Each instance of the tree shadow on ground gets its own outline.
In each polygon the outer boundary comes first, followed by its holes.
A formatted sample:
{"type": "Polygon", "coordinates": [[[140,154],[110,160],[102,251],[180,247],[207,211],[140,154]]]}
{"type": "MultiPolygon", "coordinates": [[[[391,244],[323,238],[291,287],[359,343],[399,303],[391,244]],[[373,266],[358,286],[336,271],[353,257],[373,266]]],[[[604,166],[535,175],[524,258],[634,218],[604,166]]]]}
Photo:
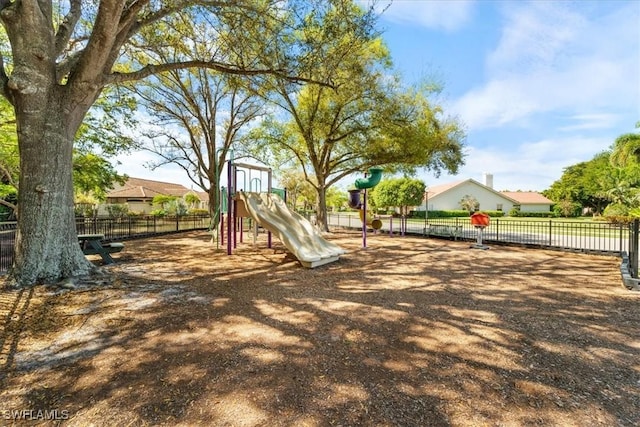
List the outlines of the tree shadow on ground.
{"type": "Polygon", "coordinates": [[[614,259],[548,251],[532,251],[502,247],[486,251],[468,250],[468,243],[378,237],[370,238],[370,248],[361,249],[357,237],[348,236],[339,242],[351,249],[339,262],[311,270],[302,269],[278,248],[238,248],[234,257],[213,253],[200,236],[193,234],[138,242],[136,255],[112,269],[114,280],[110,285],[62,292],[38,290],[43,294],[18,321],[26,342],[20,346],[13,337],[13,353],[0,396],[10,408],[65,409],[70,415],[67,425],[266,425],[368,425],[372,426],[471,425],[637,425],[640,421],[638,354],[638,298],[619,286],[614,259]],[[46,325],[26,335],[35,325],[46,325]]]}

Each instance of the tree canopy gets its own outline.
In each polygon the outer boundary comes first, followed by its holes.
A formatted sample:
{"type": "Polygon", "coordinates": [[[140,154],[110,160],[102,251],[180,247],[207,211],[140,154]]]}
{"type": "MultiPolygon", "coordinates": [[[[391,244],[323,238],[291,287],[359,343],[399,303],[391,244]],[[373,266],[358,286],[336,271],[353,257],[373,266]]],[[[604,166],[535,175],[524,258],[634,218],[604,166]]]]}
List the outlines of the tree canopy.
{"type": "Polygon", "coordinates": [[[403,177],[399,178],[384,179],[373,188],[372,195],[376,207],[381,208],[396,207],[400,208],[403,215],[407,215],[410,207],[418,206],[422,204],[425,194],[426,187],[423,181],[413,178],[403,177]]]}
{"type": "Polygon", "coordinates": [[[640,164],[633,162],[628,163],[626,167],[615,167],[611,159],[613,151],[604,151],[595,155],[593,159],[570,166],[564,169],[563,175],[550,186],[543,194],[557,203],[559,209],[565,214],[575,211],[574,204],[587,209],[597,215],[601,215],[610,203],[620,203],[632,207],[638,204],[638,188],[640,184],[640,164]]]}
{"type": "Polygon", "coordinates": [[[84,256],[77,243],[73,204],[73,157],[75,137],[89,110],[107,87],[130,82],[178,69],[205,68],[221,73],[239,76],[271,75],[291,86],[306,82],[334,86],[329,77],[313,72],[325,62],[329,39],[341,39],[344,32],[352,34],[342,49],[368,40],[372,31],[373,15],[365,13],[357,17],[350,13],[355,4],[350,0],[291,0],[284,5],[278,0],[196,0],[115,2],[111,0],[73,0],[68,3],[49,0],[2,0],[0,4],[0,20],[10,48],[0,49],[0,92],[14,108],[18,130],[20,205],[14,263],[10,273],[10,282],[19,287],[92,273],[96,269],[84,256]],[[149,45],[170,44],[184,36],[176,22],[190,20],[215,29],[214,38],[202,41],[218,48],[200,55],[194,45],[184,44],[188,51],[178,51],[170,59],[147,55],[149,45]],[[330,13],[336,25],[325,28],[313,37],[301,37],[309,27],[316,33],[316,27],[310,23],[330,13]]]}
{"type": "Polygon", "coordinates": [[[211,226],[214,230],[219,223],[220,214],[218,207],[220,203],[220,179],[225,162],[233,150],[243,130],[264,111],[261,99],[244,90],[237,80],[206,69],[172,70],[130,89],[140,98],[140,105],[145,107],[152,117],[148,127],[138,133],[145,149],[157,155],[160,160],[149,165],[154,169],[165,164],[171,163],[180,166],[194,184],[209,194],[209,208],[211,216],[211,226]]]}
{"type": "Polygon", "coordinates": [[[17,197],[17,185],[19,173],[19,159],[15,117],[12,109],[9,103],[4,99],[0,98],[0,220],[8,218],[12,214],[16,207],[17,197]]]}
{"type": "MultiPolygon", "coordinates": [[[[95,201],[103,200],[106,193],[112,187],[115,182],[123,183],[124,177],[118,174],[110,160],[112,156],[126,151],[135,145],[131,139],[122,134],[122,128],[118,125],[120,117],[130,124],[132,123],[123,112],[122,101],[107,101],[103,98],[95,107],[93,113],[88,114],[85,121],[76,135],[76,143],[73,153],[73,184],[76,193],[84,193],[93,197],[95,201]]],[[[19,164],[18,141],[14,111],[5,98],[0,98],[0,187],[0,204],[12,211],[17,209],[17,198],[19,183],[19,164]]]]}
{"type": "MultiPolygon", "coordinates": [[[[624,167],[636,163],[640,163],[640,133],[627,133],[616,138],[610,158],[612,165],[619,167],[624,167]]],[[[636,126],[636,128],[640,128],[640,121],[636,126]]]]}
{"type": "MultiPolygon", "coordinates": [[[[271,77],[262,86],[269,86],[276,95],[271,100],[281,108],[282,113],[268,118],[249,137],[259,142],[256,151],[263,154],[268,147],[278,163],[290,163],[301,169],[306,179],[316,190],[318,220],[326,231],[326,190],[343,178],[368,169],[373,166],[381,166],[389,173],[398,172],[413,173],[419,168],[429,169],[437,175],[444,170],[455,174],[463,161],[463,147],[464,133],[461,123],[445,115],[443,109],[429,98],[437,92],[437,85],[403,88],[399,78],[393,75],[388,50],[380,38],[375,38],[355,49],[345,51],[341,48],[347,41],[337,38],[331,42],[326,63],[316,69],[313,76],[327,76],[335,87],[306,84],[295,92],[281,80],[271,77]]],[[[330,20],[317,23],[318,29],[307,36],[312,37],[323,28],[332,26],[330,20]]]]}

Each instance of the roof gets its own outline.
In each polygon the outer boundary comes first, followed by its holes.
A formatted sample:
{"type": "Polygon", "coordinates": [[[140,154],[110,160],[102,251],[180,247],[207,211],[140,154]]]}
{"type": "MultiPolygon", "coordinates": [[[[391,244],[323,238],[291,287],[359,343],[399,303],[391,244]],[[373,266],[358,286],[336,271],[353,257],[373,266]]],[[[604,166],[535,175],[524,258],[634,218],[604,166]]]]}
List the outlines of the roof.
{"type": "Polygon", "coordinates": [[[501,193],[515,200],[521,204],[552,204],[555,203],[540,193],[531,191],[518,191],[514,192],[506,191],[501,192],[501,193]]]}
{"type": "Polygon", "coordinates": [[[429,198],[431,198],[447,191],[469,180],[460,180],[462,181],[457,181],[450,183],[442,184],[434,186],[430,186],[427,191],[429,198]]]}
{"type": "Polygon", "coordinates": [[[129,177],[124,185],[118,185],[111,191],[107,194],[107,198],[152,198],[158,195],[167,195],[180,197],[191,191],[183,185],[145,179],[129,177]]]}
{"type": "Polygon", "coordinates": [[[457,181],[450,183],[429,187],[427,192],[429,198],[433,198],[450,190],[456,187],[466,183],[471,183],[478,186],[483,188],[488,191],[496,194],[515,203],[520,203],[513,199],[508,195],[503,192],[499,192],[479,182],[472,179],[467,179],[465,180],[457,181]]]}
{"type": "Polygon", "coordinates": [[[492,188],[478,182],[472,179],[467,179],[433,186],[428,188],[428,197],[432,198],[448,191],[456,187],[465,183],[470,182],[479,186],[483,187],[487,190],[500,195],[510,200],[516,204],[546,204],[550,205],[555,203],[540,193],[532,191],[497,191],[492,188]]]}

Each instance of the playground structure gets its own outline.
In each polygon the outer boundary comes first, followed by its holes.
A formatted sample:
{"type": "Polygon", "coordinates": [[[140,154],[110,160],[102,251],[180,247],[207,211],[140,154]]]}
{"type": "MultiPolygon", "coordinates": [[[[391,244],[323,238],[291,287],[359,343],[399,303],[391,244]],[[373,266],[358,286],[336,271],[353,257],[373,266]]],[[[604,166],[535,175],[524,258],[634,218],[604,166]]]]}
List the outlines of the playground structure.
{"type": "Polygon", "coordinates": [[[379,183],[384,169],[373,167],[368,169],[368,174],[365,173],[365,177],[356,179],[354,184],[357,189],[349,190],[349,206],[354,209],[358,209],[359,211],[362,222],[362,236],[363,242],[362,247],[366,248],[367,243],[366,239],[367,235],[367,226],[369,225],[375,230],[382,228],[382,222],[378,219],[373,219],[369,221],[367,218],[367,189],[372,188],[379,183]]]}
{"type": "Polygon", "coordinates": [[[337,245],[325,239],[315,227],[305,218],[287,207],[285,202],[277,194],[267,193],[239,192],[235,195],[238,206],[238,216],[245,213],[260,225],[278,237],[287,248],[299,261],[305,268],[314,268],[338,260],[340,255],[344,254],[346,251],[337,245]]]}
{"type": "Polygon", "coordinates": [[[243,218],[247,217],[252,219],[255,223],[254,234],[254,245],[256,241],[258,225],[268,230],[267,247],[272,248],[272,234],[279,238],[285,246],[305,268],[314,268],[338,260],[340,255],[347,253],[344,249],[326,240],[316,228],[305,218],[287,207],[286,202],[286,192],[281,198],[272,187],[272,176],[270,168],[238,163],[229,160],[227,174],[229,186],[226,196],[227,200],[226,232],[227,254],[231,256],[233,248],[237,246],[237,235],[240,230],[240,239],[242,243],[243,218]],[[252,170],[267,174],[266,192],[262,192],[262,180],[258,178],[252,178],[252,170]],[[238,173],[243,173],[244,183],[242,190],[238,190],[238,173]],[[249,187],[247,192],[247,170],[249,174],[249,187]]]}
{"type": "MultiPolygon", "coordinates": [[[[239,206],[235,195],[239,187],[238,178],[239,173],[243,174],[242,191],[247,191],[247,171],[249,175],[248,190],[252,191],[255,183],[255,188],[257,192],[262,192],[262,174],[267,173],[266,185],[266,189],[269,194],[272,190],[272,173],[270,168],[254,165],[238,163],[232,159],[227,161],[227,176],[228,188],[224,191],[221,200],[226,200],[226,219],[226,232],[227,254],[231,256],[233,248],[237,247],[238,234],[241,243],[243,240],[243,218],[248,216],[243,206],[239,206]],[[252,171],[259,171],[259,177],[252,177],[252,171]]],[[[267,247],[272,248],[272,236],[270,231],[267,235],[267,247]]],[[[254,242],[256,241],[257,233],[257,227],[254,227],[254,242]]],[[[220,221],[223,227],[224,221],[220,221]]],[[[224,235],[224,231],[219,234],[224,235]]]]}
{"type": "Polygon", "coordinates": [[[484,229],[490,224],[490,217],[486,213],[476,212],[471,215],[471,224],[476,228],[477,232],[477,239],[475,244],[470,247],[476,249],[481,249],[485,250],[490,248],[482,243],[482,237],[484,229]]]}
{"type": "Polygon", "coordinates": [[[383,225],[382,221],[378,218],[373,216],[370,211],[366,213],[365,213],[364,209],[360,209],[359,212],[360,220],[364,222],[366,221],[367,226],[370,227],[375,230],[379,230],[382,226],[383,225]]]}

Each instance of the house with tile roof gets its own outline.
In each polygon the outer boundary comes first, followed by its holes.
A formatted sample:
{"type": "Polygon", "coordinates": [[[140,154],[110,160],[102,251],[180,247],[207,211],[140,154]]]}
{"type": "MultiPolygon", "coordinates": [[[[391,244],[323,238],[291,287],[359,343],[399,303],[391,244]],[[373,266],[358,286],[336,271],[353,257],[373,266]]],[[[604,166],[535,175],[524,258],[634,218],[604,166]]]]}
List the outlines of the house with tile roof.
{"type": "Polygon", "coordinates": [[[415,209],[424,211],[425,203],[429,210],[458,210],[462,209],[460,202],[466,196],[472,196],[478,201],[480,210],[495,211],[502,211],[506,214],[516,206],[523,212],[549,212],[554,202],[537,192],[527,191],[497,191],[493,189],[491,174],[485,174],[484,184],[472,179],[468,179],[430,187],[426,193],[426,197],[421,207],[415,209]]]}
{"type": "MultiPolygon", "coordinates": [[[[206,192],[192,190],[180,184],[171,183],[145,179],[129,177],[127,181],[122,185],[117,184],[106,196],[105,204],[127,204],[130,212],[150,213],[154,209],[152,201],[155,196],[161,195],[178,197],[184,199],[187,194],[193,194],[197,195],[200,201],[199,205],[194,207],[200,209],[207,209],[209,197],[206,192]]],[[[101,205],[99,214],[106,214],[106,209],[101,205]]]]}

